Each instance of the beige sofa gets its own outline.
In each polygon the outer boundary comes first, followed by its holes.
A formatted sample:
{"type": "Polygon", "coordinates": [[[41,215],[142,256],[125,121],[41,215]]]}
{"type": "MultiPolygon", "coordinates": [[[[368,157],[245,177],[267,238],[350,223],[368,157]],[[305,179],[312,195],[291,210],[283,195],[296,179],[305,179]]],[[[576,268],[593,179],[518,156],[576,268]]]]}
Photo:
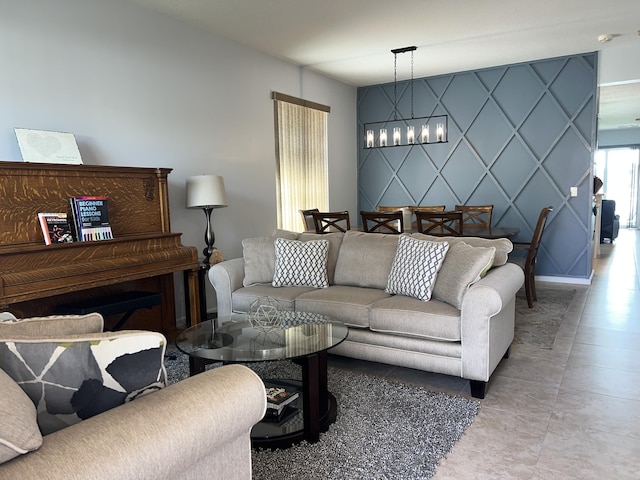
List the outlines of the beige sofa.
{"type": "MultiPolygon", "coordinates": [[[[0,325],[0,392],[0,479],[14,479],[87,480],[92,479],[159,480],[219,478],[230,479],[250,479],[252,474],[250,430],[261,420],[267,408],[263,382],[253,371],[241,365],[228,365],[211,370],[163,388],[165,374],[162,362],[166,342],[161,335],[152,332],[82,333],[85,339],[90,338],[93,345],[99,344],[98,335],[108,339],[107,344],[132,338],[141,345],[154,336],[160,337],[159,361],[161,375],[159,388],[147,388],[148,393],[83,420],[57,408],[49,414],[43,410],[53,410],[49,404],[59,399],[54,394],[44,407],[40,402],[37,409],[27,393],[32,394],[34,382],[22,380],[22,388],[13,378],[29,375],[12,356],[16,351],[34,373],[36,365],[53,364],[53,360],[39,361],[37,357],[25,358],[39,348],[46,356],[54,349],[49,338],[44,339],[42,344],[29,343],[31,339],[8,331],[13,325],[0,325]],[[72,425],[64,427],[58,423],[50,433],[41,433],[44,424],[53,425],[55,416],[60,415],[72,425]]],[[[73,345],[79,334],[60,339],[60,361],[73,350],[83,350],[78,341],[73,345]]],[[[51,367],[41,378],[50,385],[58,383],[60,370],[51,367]]],[[[88,362],[79,363],[74,358],[72,371],[82,372],[88,362]]],[[[148,360],[151,349],[143,347],[141,354],[148,360]]],[[[136,381],[141,375],[129,376],[129,381],[136,381]]],[[[94,402],[99,404],[101,395],[99,391],[94,402]]],[[[102,318],[97,325],[102,329],[102,318]]],[[[131,371],[130,362],[125,369],[131,371]]]]}
{"type": "Polygon", "coordinates": [[[470,380],[471,395],[484,399],[487,382],[501,359],[506,356],[514,335],[515,296],[524,280],[522,269],[506,261],[513,244],[507,239],[491,240],[469,237],[432,237],[420,234],[397,236],[352,231],[324,235],[278,231],[272,236],[243,240],[243,257],[219,263],[210,269],[209,278],[216,291],[220,318],[234,312],[246,312],[254,301],[263,297],[274,297],[283,309],[326,314],[349,325],[349,334],[345,341],[330,351],[334,354],[461,377],[470,380]],[[401,278],[409,272],[420,272],[427,260],[411,261],[408,252],[417,245],[418,256],[433,248],[442,249],[442,241],[448,246],[433,286],[431,299],[427,301],[417,293],[395,294],[387,292],[393,278],[406,284],[423,279],[424,273],[415,273],[412,278],[401,278]],[[306,273],[318,270],[317,260],[295,241],[328,244],[326,263],[326,283],[321,286],[290,286],[306,273]],[[289,250],[276,254],[276,249],[285,247],[289,250]],[[424,248],[430,242],[440,242],[424,248]],[[296,251],[304,252],[297,257],[296,251]]]}

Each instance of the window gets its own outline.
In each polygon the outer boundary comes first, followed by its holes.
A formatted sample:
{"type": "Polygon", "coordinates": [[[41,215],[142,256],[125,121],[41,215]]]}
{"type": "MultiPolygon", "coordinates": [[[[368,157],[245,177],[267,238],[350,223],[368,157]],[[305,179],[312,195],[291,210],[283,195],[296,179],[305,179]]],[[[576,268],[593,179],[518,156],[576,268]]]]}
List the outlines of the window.
{"type": "Polygon", "coordinates": [[[328,210],[327,126],[328,107],[274,92],[273,93],[276,123],[276,171],[277,205],[278,214],[277,223],[278,228],[296,231],[304,231],[304,225],[299,210],[317,208],[322,211],[328,210]]]}

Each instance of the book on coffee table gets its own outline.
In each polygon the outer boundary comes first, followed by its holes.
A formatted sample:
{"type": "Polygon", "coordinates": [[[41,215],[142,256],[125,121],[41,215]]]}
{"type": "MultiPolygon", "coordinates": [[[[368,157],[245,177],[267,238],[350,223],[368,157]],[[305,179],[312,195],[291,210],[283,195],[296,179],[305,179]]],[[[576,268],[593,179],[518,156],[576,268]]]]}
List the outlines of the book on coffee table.
{"type": "Polygon", "coordinates": [[[282,387],[265,386],[265,390],[267,397],[267,411],[272,410],[275,414],[280,415],[287,405],[296,400],[299,396],[299,392],[287,390],[282,387]]]}
{"type": "Polygon", "coordinates": [[[265,421],[275,423],[282,424],[286,422],[295,416],[299,411],[299,409],[291,405],[287,405],[283,410],[278,413],[277,411],[268,408],[262,421],[265,421]]]}

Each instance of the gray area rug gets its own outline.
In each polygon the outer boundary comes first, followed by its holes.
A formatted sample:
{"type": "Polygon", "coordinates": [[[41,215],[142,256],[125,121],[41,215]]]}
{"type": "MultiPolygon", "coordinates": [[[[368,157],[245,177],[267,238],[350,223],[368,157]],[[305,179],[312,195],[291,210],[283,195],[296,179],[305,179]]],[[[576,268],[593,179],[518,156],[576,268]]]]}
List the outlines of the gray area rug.
{"type": "MultiPolygon", "coordinates": [[[[253,475],[254,480],[269,479],[355,480],[360,479],[428,479],[434,474],[439,461],[444,458],[474,419],[479,409],[479,402],[390,381],[329,366],[329,388],[338,401],[338,415],[336,421],[327,432],[322,434],[319,442],[314,444],[304,442],[287,449],[273,450],[261,449],[252,451],[253,475]]],[[[248,364],[263,378],[300,378],[300,368],[290,361],[248,364]]],[[[176,360],[165,360],[171,384],[189,375],[186,356],[175,352],[176,360]]]]}
{"type": "Polygon", "coordinates": [[[577,290],[559,287],[555,288],[543,288],[537,287],[537,295],[538,301],[534,302],[533,308],[528,308],[524,289],[519,290],[516,297],[515,332],[514,343],[527,345],[547,349],[552,349],[559,329],[570,304],[577,290]]]}

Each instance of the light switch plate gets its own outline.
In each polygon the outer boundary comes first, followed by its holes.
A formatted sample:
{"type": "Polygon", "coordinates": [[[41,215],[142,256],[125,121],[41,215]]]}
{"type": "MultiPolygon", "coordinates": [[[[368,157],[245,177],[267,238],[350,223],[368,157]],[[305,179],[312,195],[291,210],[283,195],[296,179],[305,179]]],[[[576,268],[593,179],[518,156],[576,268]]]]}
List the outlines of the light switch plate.
{"type": "Polygon", "coordinates": [[[578,188],[576,187],[570,187],[570,193],[571,197],[577,197],[578,193],[578,188]]]}

